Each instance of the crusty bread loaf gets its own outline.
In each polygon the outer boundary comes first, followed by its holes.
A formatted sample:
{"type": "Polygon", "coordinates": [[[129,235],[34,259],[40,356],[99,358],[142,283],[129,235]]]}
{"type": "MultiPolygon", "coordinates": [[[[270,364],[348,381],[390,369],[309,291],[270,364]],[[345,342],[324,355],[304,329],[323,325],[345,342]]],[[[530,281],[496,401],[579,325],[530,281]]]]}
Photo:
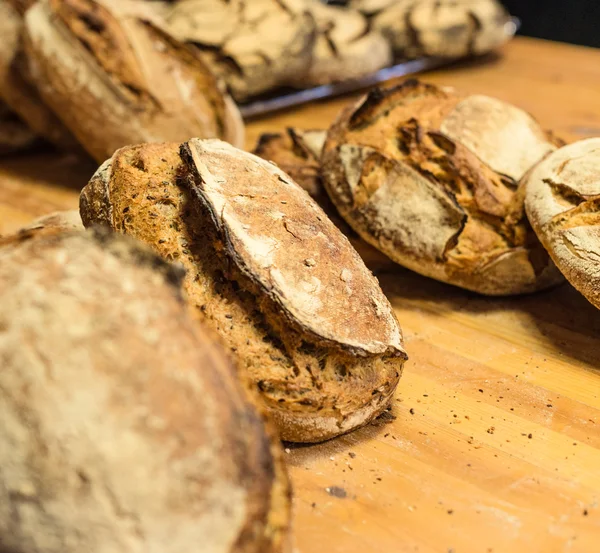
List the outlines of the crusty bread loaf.
{"type": "Polygon", "coordinates": [[[273,162],[306,191],[319,205],[333,222],[349,240],[369,268],[376,272],[393,269],[397,265],[381,252],[366,242],[344,221],[331,201],[322,183],[320,172],[320,157],[327,132],[323,130],[304,130],[296,128],[288,128],[285,133],[267,133],[260,136],[255,148],[254,153],[262,158],[273,162]]]}
{"type": "Polygon", "coordinates": [[[509,21],[509,16],[501,3],[495,0],[353,0],[350,6],[369,16],[372,29],[382,32],[390,41],[397,55],[410,58],[421,56],[436,56],[453,58],[488,52],[498,47],[508,40],[510,35],[506,32],[505,27],[509,21]]]}
{"type": "Polygon", "coordinates": [[[304,88],[360,77],[374,72],[392,63],[392,52],[390,44],[381,32],[371,30],[366,17],[356,10],[335,6],[327,6],[319,0],[306,0],[306,6],[315,19],[317,32],[311,55],[311,62],[307,72],[294,75],[291,84],[304,88]]]}
{"type": "Polygon", "coordinates": [[[528,224],[524,212],[522,189],[518,191],[518,182],[528,169],[556,148],[554,139],[546,134],[532,117],[518,108],[489,97],[477,95],[470,96],[414,81],[385,90],[377,88],[343,112],[329,130],[322,159],[322,176],[329,195],[340,213],[361,237],[398,263],[424,275],[478,292],[491,295],[519,294],[542,289],[560,281],[560,275],[528,224]]]}
{"type": "Polygon", "coordinates": [[[223,91],[214,76],[191,48],[185,46],[163,31],[155,10],[148,3],[83,0],[42,0],[26,13],[25,45],[32,76],[45,102],[54,110],[92,156],[101,162],[125,145],[144,141],[185,140],[192,136],[219,137],[239,145],[243,143],[243,125],[237,108],[223,91]]]}
{"type": "Polygon", "coordinates": [[[29,149],[37,142],[37,138],[34,132],[13,112],[4,104],[0,100],[0,155],[5,155],[29,149]]]}
{"type": "Polygon", "coordinates": [[[526,209],[533,228],[563,274],[592,304],[600,309],[600,138],[592,138],[567,145],[554,152],[534,168],[525,179],[526,199],[526,209]]]}
{"type": "Polygon", "coordinates": [[[333,437],[365,424],[384,410],[398,382],[405,358],[400,328],[387,299],[356,252],[310,197],[274,165],[215,140],[193,140],[180,148],[177,144],[145,145],[123,148],[102,166],[81,194],[81,213],[84,224],[101,223],[150,243],[164,258],[182,263],[186,270],[185,290],[201,319],[219,334],[235,358],[240,374],[252,382],[279,427],[283,440],[313,442],[333,437]]]}
{"type": "Polygon", "coordinates": [[[302,0],[188,0],[175,3],[168,17],[170,31],[181,40],[193,44],[206,62],[217,75],[226,81],[233,97],[238,101],[244,101],[251,97],[286,83],[297,76],[306,74],[311,62],[311,52],[315,37],[315,21],[302,0]]]}
{"type": "Polygon", "coordinates": [[[182,271],[164,262],[146,248],[108,231],[73,232],[56,229],[52,232],[32,232],[1,241],[0,250],[0,448],[0,550],[13,553],[149,552],[272,553],[286,551],[286,532],[289,521],[289,489],[278,443],[269,438],[263,420],[242,391],[227,356],[191,316],[179,289],[182,271]]]}
{"type": "Polygon", "coordinates": [[[14,1],[0,0],[0,70],[0,98],[38,135],[63,149],[71,151],[80,151],[77,141],[56,116],[42,101],[38,92],[35,88],[27,79],[27,69],[23,53],[22,37],[23,27],[22,14],[26,4],[14,1]]]}

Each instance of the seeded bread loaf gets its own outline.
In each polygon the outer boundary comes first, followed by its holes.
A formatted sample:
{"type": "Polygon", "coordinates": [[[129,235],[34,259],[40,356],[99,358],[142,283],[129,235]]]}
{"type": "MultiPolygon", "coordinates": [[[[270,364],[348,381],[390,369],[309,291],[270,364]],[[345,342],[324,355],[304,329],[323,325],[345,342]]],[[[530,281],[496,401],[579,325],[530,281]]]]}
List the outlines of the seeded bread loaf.
{"type": "Polygon", "coordinates": [[[50,109],[43,103],[37,90],[27,79],[28,73],[23,51],[22,35],[23,31],[23,23],[22,14],[26,5],[21,3],[7,0],[0,0],[0,59],[0,99],[10,107],[27,125],[33,132],[59,147],[69,151],[80,151],[76,140],[50,109]]]}
{"type": "Polygon", "coordinates": [[[357,78],[374,72],[392,63],[392,53],[389,41],[378,31],[370,30],[368,21],[360,12],[346,8],[325,5],[319,0],[307,0],[306,6],[315,19],[317,32],[311,55],[311,62],[307,72],[296,74],[290,83],[302,88],[321,85],[344,80],[357,78]]]}
{"type": "Polygon", "coordinates": [[[287,174],[309,194],[325,212],[332,221],[350,241],[370,270],[379,271],[392,269],[395,265],[390,259],[363,240],[344,220],[339,214],[326,192],[321,179],[320,170],[320,158],[326,134],[324,130],[304,130],[296,128],[288,128],[285,133],[271,133],[261,135],[253,152],[262,158],[273,162],[287,174]]]}
{"type": "Polygon", "coordinates": [[[562,278],[528,224],[524,213],[523,192],[517,185],[526,171],[555,149],[557,141],[542,130],[530,115],[513,106],[487,96],[467,95],[415,81],[385,90],[375,89],[341,114],[329,130],[322,159],[322,176],[329,195],[342,216],[362,238],[403,266],[430,277],[488,295],[504,295],[531,292],[558,283],[562,278]]]}
{"type": "Polygon", "coordinates": [[[556,151],[535,167],[525,180],[527,212],[533,228],[563,274],[592,304],[600,309],[600,138],[592,138],[568,145],[556,151]]]}
{"type": "Polygon", "coordinates": [[[267,435],[267,427],[240,387],[229,360],[207,332],[191,317],[179,287],[183,273],[132,241],[108,232],[67,232],[56,229],[52,232],[32,232],[3,240],[0,246],[0,418],[0,549],[14,553],[75,553],[97,551],[128,553],[135,551],[235,553],[285,552],[289,520],[289,490],[279,444],[267,435]]]}
{"type": "Polygon", "coordinates": [[[185,140],[192,136],[219,137],[237,144],[243,144],[243,125],[238,111],[232,101],[222,90],[217,80],[192,49],[181,44],[162,29],[160,19],[149,3],[84,0],[41,0],[26,13],[25,45],[32,76],[44,100],[60,117],[90,154],[99,161],[103,161],[124,145],[144,141],[185,140]]]}
{"type": "Polygon", "coordinates": [[[279,427],[283,440],[314,443],[347,432],[370,421],[385,409],[398,382],[405,358],[400,328],[388,302],[374,278],[349,243],[308,195],[272,164],[218,141],[193,140],[179,148],[178,144],[144,145],[121,149],[101,167],[81,195],[81,214],[85,226],[97,223],[134,236],[153,246],[164,258],[181,263],[187,271],[185,286],[188,296],[204,323],[216,331],[233,355],[242,377],[250,380],[279,427]]]}
{"type": "Polygon", "coordinates": [[[312,47],[315,39],[315,21],[302,0],[188,0],[175,3],[168,17],[170,31],[181,40],[193,44],[213,71],[226,81],[233,97],[239,102],[288,82],[297,76],[306,74],[311,62],[312,47]]]}
{"type": "Polygon", "coordinates": [[[411,58],[421,56],[461,57],[488,52],[503,44],[510,36],[504,28],[509,22],[509,15],[498,0],[353,0],[350,5],[369,16],[372,29],[379,31],[389,39],[397,55],[411,58]]]}

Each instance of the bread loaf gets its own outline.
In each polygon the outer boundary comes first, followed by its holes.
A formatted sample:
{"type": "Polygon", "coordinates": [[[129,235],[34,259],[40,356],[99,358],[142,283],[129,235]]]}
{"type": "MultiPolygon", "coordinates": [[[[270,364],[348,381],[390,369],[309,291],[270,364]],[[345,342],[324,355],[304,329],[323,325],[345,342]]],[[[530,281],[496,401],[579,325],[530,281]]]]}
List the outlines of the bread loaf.
{"type": "Polygon", "coordinates": [[[2,39],[0,43],[0,99],[10,107],[27,125],[36,134],[63,149],[71,151],[80,151],[76,140],[50,109],[43,103],[37,90],[28,80],[28,71],[24,57],[22,40],[23,24],[22,14],[26,8],[25,3],[17,1],[0,0],[0,35],[2,39]]]}
{"type": "Polygon", "coordinates": [[[321,179],[320,170],[320,158],[326,134],[325,130],[304,130],[296,128],[288,128],[285,133],[269,133],[261,135],[253,152],[262,158],[273,162],[287,174],[309,194],[325,212],[331,220],[349,240],[369,268],[376,272],[393,269],[395,264],[386,256],[366,242],[349,226],[339,214],[326,192],[321,179]]]}
{"type": "Polygon", "coordinates": [[[312,59],[307,72],[293,76],[291,84],[304,88],[350,79],[354,79],[374,72],[392,63],[392,53],[389,41],[378,31],[370,31],[368,21],[360,12],[346,8],[326,5],[319,0],[308,0],[306,5],[315,19],[317,32],[312,52],[312,59]]]}
{"type": "Polygon", "coordinates": [[[302,0],[187,0],[175,3],[168,17],[170,31],[181,40],[191,43],[196,47],[205,61],[215,73],[226,81],[233,97],[240,102],[286,83],[299,75],[305,75],[310,65],[312,48],[315,38],[315,21],[302,0]]]}
{"type": "Polygon", "coordinates": [[[181,271],[163,262],[147,249],[113,233],[56,230],[52,233],[30,233],[4,240],[0,246],[0,415],[0,550],[13,553],[149,552],[272,553],[286,551],[286,532],[289,521],[289,490],[278,444],[269,437],[264,423],[241,389],[228,358],[204,329],[193,320],[180,295],[181,271]]]}
{"type": "Polygon", "coordinates": [[[80,215],[78,210],[69,210],[67,211],[56,211],[43,216],[36,219],[23,229],[25,231],[34,231],[37,233],[45,229],[56,229],[65,231],[72,230],[84,230],[80,215]]]}
{"type": "Polygon", "coordinates": [[[527,170],[556,148],[556,140],[543,131],[530,115],[513,106],[487,96],[467,95],[415,81],[388,89],[375,89],[341,114],[329,130],[322,159],[322,176],[329,195],[340,213],[361,237],[398,263],[421,274],[484,294],[503,295],[531,292],[558,283],[562,279],[525,219],[522,190],[518,190],[518,183],[527,170]]]}
{"type": "Polygon", "coordinates": [[[535,167],[525,180],[527,212],[533,228],[563,274],[593,305],[600,308],[600,138],[592,138],[568,145],[556,151],[535,167]]]}
{"type": "Polygon", "coordinates": [[[353,0],[351,6],[370,16],[372,29],[379,31],[390,40],[393,48],[398,56],[412,58],[420,56],[436,56],[453,58],[488,52],[503,44],[511,36],[506,32],[505,27],[509,21],[509,15],[500,3],[496,0],[353,0]]]}
{"type": "Polygon", "coordinates": [[[164,31],[154,9],[146,2],[98,2],[94,0],[42,0],[26,13],[25,47],[29,58],[32,76],[44,100],[60,117],[94,158],[102,162],[123,145],[144,141],[185,140],[191,136],[220,137],[237,144],[243,144],[243,125],[238,111],[230,98],[223,93],[218,82],[192,49],[181,44],[164,31]]]}
{"type": "Polygon", "coordinates": [[[252,382],[279,427],[283,440],[313,442],[331,438],[367,423],[385,409],[398,382],[405,358],[401,332],[390,304],[354,249],[314,202],[290,178],[272,164],[218,141],[193,140],[180,147],[176,144],[142,145],[121,149],[101,167],[81,194],[81,213],[84,225],[103,224],[147,242],[166,259],[177,261],[186,269],[185,287],[190,301],[205,324],[216,331],[233,356],[241,374],[252,382]]]}

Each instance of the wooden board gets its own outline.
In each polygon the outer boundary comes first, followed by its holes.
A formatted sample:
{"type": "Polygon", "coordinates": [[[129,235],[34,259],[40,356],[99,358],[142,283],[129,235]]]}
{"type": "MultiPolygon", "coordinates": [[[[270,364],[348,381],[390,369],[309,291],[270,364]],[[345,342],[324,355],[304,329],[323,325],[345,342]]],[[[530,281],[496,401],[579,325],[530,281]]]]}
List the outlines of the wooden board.
{"type": "MultiPolygon", "coordinates": [[[[440,553],[591,552],[600,551],[600,313],[568,285],[532,296],[506,299],[488,299],[399,270],[379,276],[403,326],[410,358],[389,416],[362,430],[318,446],[288,447],[287,456],[295,489],[295,551],[299,553],[434,552],[440,553]]],[[[600,51],[519,38],[506,48],[503,57],[429,74],[430,81],[459,86],[468,91],[492,94],[524,107],[568,140],[600,135],[600,51]]],[[[76,207],[79,191],[95,168],[91,165],[47,153],[1,161],[0,168],[0,234],[12,231],[36,216],[57,209],[76,207]]],[[[321,128],[333,119],[348,98],[297,109],[248,126],[249,146],[260,133],[290,125],[321,128]]]]}

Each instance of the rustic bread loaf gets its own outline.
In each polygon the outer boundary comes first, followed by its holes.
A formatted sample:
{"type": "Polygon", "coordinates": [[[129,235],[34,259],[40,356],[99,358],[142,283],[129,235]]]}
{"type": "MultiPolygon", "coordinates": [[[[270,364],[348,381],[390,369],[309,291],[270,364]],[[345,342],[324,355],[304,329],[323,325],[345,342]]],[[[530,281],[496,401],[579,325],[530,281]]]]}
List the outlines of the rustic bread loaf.
{"type": "Polygon", "coordinates": [[[547,287],[560,280],[560,275],[530,228],[524,214],[523,193],[518,188],[518,182],[528,169],[555,149],[555,139],[545,133],[530,115],[515,107],[495,99],[478,95],[462,95],[452,90],[408,80],[402,85],[385,90],[375,89],[341,114],[329,130],[322,159],[322,176],[329,195],[340,213],[361,237],[398,263],[421,274],[478,292],[491,295],[519,294],[547,287]]]}
{"type": "Polygon", "coordinates": [[[25,231],[34,231],[38,232],[45,229],[72,230],[84,230],[83,224],[78,210],[69,210],[67,211],[56,211],[43,216],[36,219],[24,228],[25,231]]]}
{"type": "Polygon", "coordinates": [[[320,158],[326,134],[325,130],[304,130],[296,128],[288,128],[285,133],[270,133],[261,135],[253,152],[262,158],[273,162],[287,174],[309,194],[325,212],[331,220],[349,240],[369,268],[376,272],[392,269],[395,265],[389,258],[366,242],[344,221],[331,201],[323,185],[320,174],[320,158]]]}
{"type": "Polygon", "coordinates": [[[481,54],[497,48],[509,38],[504,28],[509,21],[509,15],[498,0],[354,0],[350,5],[370,16],[372,28],[383,33],[390,41],[397,55],[411,58],[421,56],[461,57],[474,54],[481,54]]]}
{"type": "Polygon", "coordinates": [[[194,139],[180,148],[177,144],[145,145],[123,148],[102,166],[81,194],[81,213],[84,225],[99,223],[134,236],[153,246],[164,258],[180,262],[186,269],[185,288],[202,321],[216,331],[233,355],[240,373],[252,382],[279,427],[283,440],[313,442],[328,439],[365,424],[385,409],[398,382],[405,358],[401,332],[391,307],[374,278],[350,244],[306,193],[274,165],[215,140],[202,141],[194,139]]]}
{"type": "Polygon", "coordinates": [[[246,397],[225,354],[190,315],[179,286],[183,273],[132,241],[108,232],[67,232],[55,229],[54,233],[30,233],[3,240],[0,249],[0,415],[0,550],[15,553],[74,553],[100,551],[127,553],[134,551],[238,553],[287,551],[286,531],[289,521],[289,487],[277,442],[269,438],[263,420],[246,397]]]}
{"type": "Polygon", "coordinates": [[[526,199],[526,209],[533,228],[560,270],[567,278],[593,305],[600,308],[600,138],[592,138],[568,145],[554,152],[534,168],[525,179],[526,199]]]}
{"type": "Polygon", "coordinates": [[[184,140],[192,136],[219,137],[237,144],[243,144],[243,125],[238,111],[230,98],[224,94],[217,80],[192,49],[183,45],[162,30],[159,19],[149,3],[84,0],[42,0],[26,13],[25,47],[29,58],[32,77],[45,101],[61,118],[95,159],[103,161],[124,145],[143,141],[184,140]]]}
{"type": "Polygon", "coordinates": [[[311,52],[315,37],[315,21],[302,0],[187,0],[174,4],[168,18],[170,31],[181,40],[193,44],[206,62],[217,75],[226,81],[233,97],[239,102],[288,82],[297,76],[306,74],[311,62],[311,52]]]}
{"type": "Polygon", "coordinates": [[[0,155],[5,155],[29,149],[36,143],[37,138],[34,132],[13,112],[4,104],[0,100],[0,155]]]}
{"type": "Polygon", "coordinates": [[[307,7],[315,19],[317,32],[312,51],[312,59],[307,72],[295,75],[290,82],[302,88],[357,78],[374,72],[392,63],[392,53],[389,41],[378,31],[370,31],[368,21],[359,11],[346,8],[325,5],[319,0],[307,0],[307,7]]]}
{"type": "Polygon", "coordinates": [[[23,24],[22,13],[25,8],[25,4],[13,1],[0,0],[0,59],[0,99],[5,103],[31,128],[33,132],[61,148],[70,151],[80,151],[76,140],[50,109],[43,103],[37,90],[27,79],[27,69],[24,57],[22,40],[23,24]]]}

